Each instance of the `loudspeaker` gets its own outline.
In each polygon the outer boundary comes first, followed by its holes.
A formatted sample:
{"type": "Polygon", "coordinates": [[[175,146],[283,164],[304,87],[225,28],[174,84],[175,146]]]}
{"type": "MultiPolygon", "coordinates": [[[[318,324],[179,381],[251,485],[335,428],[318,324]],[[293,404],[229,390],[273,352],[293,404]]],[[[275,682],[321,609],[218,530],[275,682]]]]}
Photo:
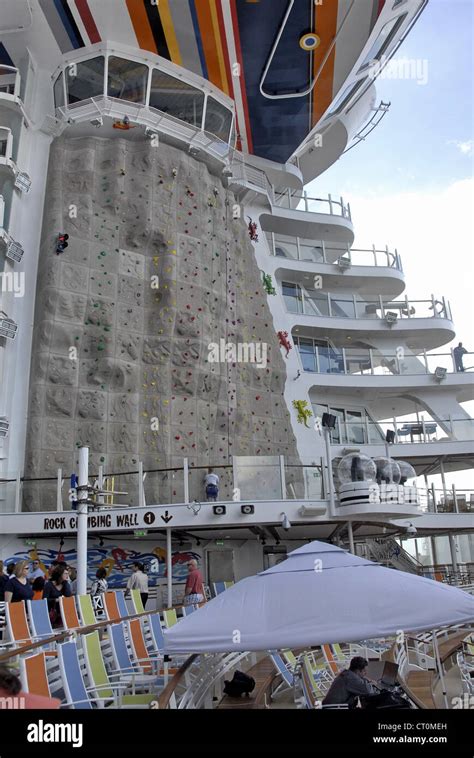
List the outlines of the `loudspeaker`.
{"type": "Polygon", "coordinates": [[[226,514],[226,506],[222,505],[217,505],[213,506],[213,511],[214,515],[221,516],[226,514]]]}
{"type": "Polygon", "coordinates": [[[241,513],[244,515],[249,515],[254,514],[255,509],[254,505],[242,505],[241,508],[241,513]]]}

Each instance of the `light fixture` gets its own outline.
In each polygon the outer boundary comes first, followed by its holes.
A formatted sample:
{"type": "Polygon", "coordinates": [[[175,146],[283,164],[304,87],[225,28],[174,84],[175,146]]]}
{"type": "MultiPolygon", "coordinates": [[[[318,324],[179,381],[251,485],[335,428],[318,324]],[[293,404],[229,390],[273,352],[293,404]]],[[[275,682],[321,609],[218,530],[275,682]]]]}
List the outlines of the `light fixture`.
{"type": "Polygon", "coordinates": [[[412,537],[417,534],[417,530],[410,521],[408,528],[407,526],[406,531],[406,533],[412,537]]]}
{"type": "Polygon", "coordinates": [[[145,127],[145,136],[154,142],[155,146],[159,145],[159,132],[149,127],[145,127]]]}
{"type": "Polygon", "coordinates": [[[198,548],[201,544],[201,541],[198,539],[196,539],[196,545],[198,548]]]}
{"type": "Polygon", "coordinates": [[[322,418],[322,426],[329,429],[335,429],[337,420],[336,416],[328,413],[323,413],[322,418]]]}
{"type": "Polygon", "coordinates": [[[103,547],[104,545],[104,541],[102,536],[100,536],[99,543],[99,547],[103,547]]]}
{"type": "Polygon", "coordinates": [[[340,257],[337,262],[338,268],[342,271],[348,270],[352,265],[352,264],[349,258],[340,257]]]}
{"type": "Polygon", "coordinates": [[[213,511],[214,515],[219,516],[226,515],[226,506],[222,505],[217,505],[213,506],[213,511]]]}
{"type": "Polygon", "coordinates": [[[255,510],[255,506],[250,504],[246,504],[241,506],[241,513],[244,515],[250,515],[254,514],[255,510]]]}
{"type": "Polygon", "coordinates": [[[283,512],[281,515],[282,516],[281,525],[284,530],[287,531],[291,528],[291,523],[286,513],[283,512]]]}
{"type": "Polygon", "coordinates": [[[388,429],[386,432],[385,438],[387,443],[389,444],[393,444],[395,440],[395,432],[392,430],[388,429]]]}
{"type": "Polygon", "coordinates": [[[441,383],[446,377],[447,373],[447,368],[437,366],[434,372],[434,376],[437,382],[441,383]]]}
{"type": "Polygon", "coordinates": [[[90,121],[91,125],[95,126],[97,128],[103,126],[103,119],[102,117],[98,117],[96,118],[95,118],[90,121]]]}
{"type": "Polygon", "coordinates": [[[16,262],[20,262],[24,254],[24,250],[21,244],[12,239],[10,239],[8,243],[6,253],[6,257],[16,262]]]}
{"type": "Polygon", "coordinates": [[[396,313],[392,311],[387,311],[385,314],[385,320],[388,325],[391,326],[397,323],[398,317],[397,313],[396,313]]]}

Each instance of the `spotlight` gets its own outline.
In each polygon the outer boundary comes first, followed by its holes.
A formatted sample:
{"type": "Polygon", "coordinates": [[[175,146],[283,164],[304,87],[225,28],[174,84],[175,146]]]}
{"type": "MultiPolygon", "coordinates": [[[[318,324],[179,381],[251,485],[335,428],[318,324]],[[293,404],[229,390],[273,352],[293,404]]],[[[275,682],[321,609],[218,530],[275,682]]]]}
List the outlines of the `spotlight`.
{"type": "Polygon", "coordinates": [[[343,271],[348,269],[351,268],[351,262],[348,258],[340,257],[337,262],[337,264],[340,270],[343,271]]]}
{"type": "Polygon", "coordinates": [[[406,533],[411,536],[413,536],[417,534],[417,530],[413,525],[411,522],[408,527],[406,529],[406,533]]]}
{"type": "Polygon", "coordinates": [[[198,548],[201,544],[200,540],[198,538],[196,541],[196,546],[198,546],[198,548]]]}
{"type": "Polygon", "coordinates": [[[254,514],[255,510],[255,509],[254,505],[250,505],[248,504],[246,505],[242,505],[241,508],[241,513],[244,515],[250,515],[254,514]]]}
{"type": "Polygon", "coordinates": [[[397,313],[389,311],[385,313],[385,320],[387,324],[391,326],[397,323],[398,317],[397,313]]]}
{"type": "Polygon", "coordinates": [[[92,119],[90,123],[97,128],[103,126],[103,119],[102,117],[98,117],[93,119],[92,119]]]}
{"type": "Polygon", "coordinates": [[[287,531],[291,528],[291,523],[286,514],[287,513],[282,513],[282,518],[281,525],[284,530],[287,531]]]}
{"type": "Polygon", "coordinates": [[[395,440],[395,432],[392,430],[388,429],[386,432],[386,436],[385,438],[387,443],[389,444],[393,444],[395,440]]]}
{"type": "Polygon", "coordinates": [[[213,506],[213,511],[214,515],[219,516],[226,515],[226,506],[222,505],[217,505],[213,506]]]}
{"type": "Polygon", "coordinates": [[[151,140],[153,141],[156,146],[159,144],[159,132],[149,127],[145,127],[145,136],[151,140]]]}
{"type": "Polygon", "coordinates": [[[335,429],[336,425],[336,416],[328,413],[323,413],[322,418],[322,426],[327,428],[330,429],[335,429]]]}
{"type": "Polygon", "coordinates": [[[447,368],[437,366],[435,370],[434,375],[435,378],[437,382],[441,383],[446,377],[447,373],[447,368]]]}

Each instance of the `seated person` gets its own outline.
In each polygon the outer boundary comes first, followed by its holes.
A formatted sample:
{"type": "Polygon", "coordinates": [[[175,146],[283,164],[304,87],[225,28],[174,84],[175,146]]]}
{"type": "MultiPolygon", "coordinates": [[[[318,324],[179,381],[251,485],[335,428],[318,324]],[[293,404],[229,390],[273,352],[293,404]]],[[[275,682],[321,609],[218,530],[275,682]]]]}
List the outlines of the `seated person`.
{"type": "Polygon", "coordinates": [[[322,702],[323,706],[348,703],[349,708],[355,708],[357,704],[357,698],[360,696],[369,696],[374,694],[371,682],[367,677],[367,672],[368,660],[358,656],[351,659],[349,670],[342,670],[334,680],[326,696],[322,702]]]}

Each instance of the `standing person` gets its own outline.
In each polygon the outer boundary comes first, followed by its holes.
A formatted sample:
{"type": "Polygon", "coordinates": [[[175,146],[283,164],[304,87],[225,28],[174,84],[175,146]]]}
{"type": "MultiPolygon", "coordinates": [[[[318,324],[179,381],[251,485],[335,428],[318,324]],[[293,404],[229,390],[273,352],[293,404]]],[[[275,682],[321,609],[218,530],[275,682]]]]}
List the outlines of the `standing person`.
{"type": "Polygon", "coordinates": [[[29,570],[28,561],[22,560],[14,565],[13,573],[5,587],[5,602],[19,602],[23,600],[33,599],[33,590],[27,579],[29,570]]]}
{"type": "Polygon", "coordinates": [[[200,603],[204,600],[204,592],[202,575],[198,568],[198,563],[194,558],[187,562],[188,574],[183,601],[184,606],[200,603]]]}
{"type": "Polygon", "coordinates": [[[204,478],[204,482],[206,486],[206,496],[208,501],[212,500],[216,501],[218,496],[219,490],[219,477],[214,473],[212,468],[209,468],[207,473],[204,478]]]}
{"type": "Polygon", "coordinates": [[[463,346],[461,341],[453,350],[453,356],[454,356],[456,372],[464,372],[463,359],[464,354],[469,353],[463,346]]]}
{"type": "Polygon", "coordinates": [[[77,594],[77,571],[72,565],[69,569],[70,584],[71,592],[73,595],[77,594]]]}
{"type": "Polygon", "coordinates": [[[92,597],[96,597],[107,592],[108,588],[108,584],[106,578],[107,573],[105,568],[101,567],[96,571],[96,579],[92,582],[90,593],[92,597]]]}
{"type": "Polygon", "coordinates": [[[28,580],[32,585],[36,578],[45,576],[44,572],[40,567],[40,561],[36,559],[32,560],[31,569],[28,574],[28,580]]]}
{"type": "Polygon", "coordinates": [[[4,566],[3,561],[0,560],[0,602],[3,602],[5,599],[4,592],[5,594],[5,588],[8,581],[8,577],[4,574],[4,566]]]}
{"type": "Polygon", "coordinates": [[[59,600],[60,596],[69,597],[72,595],[69,580],[69,571],[61,565],[57,565],[53,570],[51,574],[51,579],[45,583],[43,594],[43,598],[48,600],[48,605],[52,626],[55,627],[61,626],[61,617],[59,609],[59,600]]]}
{"type": "Polygon", "coordinates": [[[43,593],[45,584],[45,580],[44,576],[36,578],[33,582],[32,586],[33,592],[33,600],[41,600],[43,597],[43,593]]]}
{"type": "Polygon", "coordinates": [[[148,578],[144,571],[144,564],[135,561],[132,565],[132,575],[128,581],[127,586],[128,591],[138,588],[144,608],[148,599],[148,578]]]}

